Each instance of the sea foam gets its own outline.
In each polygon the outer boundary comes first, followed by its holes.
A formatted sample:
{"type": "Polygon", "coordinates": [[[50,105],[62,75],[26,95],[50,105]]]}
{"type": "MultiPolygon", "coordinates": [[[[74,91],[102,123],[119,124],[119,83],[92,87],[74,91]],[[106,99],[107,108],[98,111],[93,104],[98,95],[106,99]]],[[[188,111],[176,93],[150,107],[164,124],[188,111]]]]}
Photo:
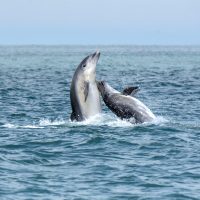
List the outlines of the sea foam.
{"type": "Polygon", "coordinates": [[[43,118],[38,121],[39,122],[34,122],[31,124],[22,125],[18,124],[6,123],[5,124],[1,126],[5,128],[18,129],[33,129],[49,127],[53,128],[57,128],[61,126],[71,127],[78,126],[100,126],[119,127],[129,127],[140,126],[157,125],[161,125],[167,123],[168,121],[167,119],[161,116],[157,116],[153,121],[140,124],[133,124],[125,120],[122,120],[113,115],[109,114],[98,114],[84,121],[78,122],[67,119],[58,118],[54,120],[51,120],[47,118],[43,118]]]}

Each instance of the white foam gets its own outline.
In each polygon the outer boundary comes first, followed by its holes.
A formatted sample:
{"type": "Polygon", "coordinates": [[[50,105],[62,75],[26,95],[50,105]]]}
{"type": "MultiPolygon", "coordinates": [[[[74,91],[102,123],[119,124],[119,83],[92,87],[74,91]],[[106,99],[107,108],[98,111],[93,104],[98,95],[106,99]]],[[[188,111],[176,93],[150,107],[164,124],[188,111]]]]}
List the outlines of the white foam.
{"type": "Polygon", "coordinates": [[[142,124],[133,124],[125,120],[122,120],[115,116],[116,115],[106,114],[100,114],[81,122],[77,122],[69,120],[59,119],[53,120],[42,118],[44,119],[39,120],[39,122],[34,122],[33,124],[23,125],[17,125],[9,123],[2,125],[2,127],[16,129],[16,128],[29,129],[39,129],[51,126],[53,128],[57,128],[60,126],[72,127],[77,126],[100,126],[119,127],[128,127],[141,126],[158,125],[162,125],[168,122],[169,121],[165,118],[161,116],[157,116],[154,120],[150,122],[146,122],[142,124]]]}
{"type": "Polygon", "coordinates": [[[18,126],[21,128],[34,129],[38,129],[41,128],[39,129],[43,128],[45,127],[43,127],[32,125],[26,125],[24,126],[18,126]]]}
{"type": "Polygon", "coordinates": [[[17,128],[17,126],[13,124],[7,123],[3,125],[2,126],[2,127],[9,128],[17,128]]]}
{"type": "Polygon", "coordinates": [[[16,125],[8,123],[7,123],[3,125],[2,126],[2,127],[14,129],[20,128],[35,129],[39,128],[43,128],[43,127],[32,125],[23,125],[25,126],[21,125],[16,125]]]}
{"type": "Polygon", "coordinates": [[[38,122],[40,123],[37,123],[33,122],[33,124],[23,125],[17,125],[9,123],[7,123],[3,125],[2,126],[2,127],[14,129],[20,128],[25,129],[39,129],[44,128],[48,126],[57,126],[62,125],[67,123],[67,121],[63,120],[64,119],[58,120],[58,119],[54,121],[52,120],[46,119],[42,119],[38,122]]]}
{"type": "Polygon", "coordinates": [[[118,119],[111,121],[109,123],[109,121],[105,123],[107,125],[111,127],[130,127],[135,126],[135,125],[125,120],[118,119]]]}
{"type": "Polygon", "coordinates": [[[39,122],[39,126],[57,126],[62,125],[67,123],[68,122],[62,119],[51,120],[47,119],[41,119],[39,122]]]}
{"type": "Polygon", "coordinates": [[[162,116],[156,116],[156,118],[150,123],[157,125],[161,125],[166,123],[170,121],[166,118],[162,116]]]}
{"type": "Polygon", "coordinates": [[[71,122],[73,121],[69,122],[73,125],[80,126],[88,125],[93,126],[104,126],[106,125],[112,127],[124,127],[133,126],[133,124],[131,124],[131,123],[127,121],[121,120],[118,118],[114,116],[107,114],[100,114],[96,115],[84,121],[80,122],[71,122]]]}

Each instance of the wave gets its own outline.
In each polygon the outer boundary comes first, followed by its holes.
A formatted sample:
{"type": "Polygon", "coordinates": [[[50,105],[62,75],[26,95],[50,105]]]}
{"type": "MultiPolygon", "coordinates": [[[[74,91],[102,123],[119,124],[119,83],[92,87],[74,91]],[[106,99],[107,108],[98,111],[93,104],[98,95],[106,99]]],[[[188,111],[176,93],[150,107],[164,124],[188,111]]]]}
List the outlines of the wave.
{"type": "Polygon", "coordinates": [[[8,123],[1,125],[1,127],[15,129],[21,129],[19,128],[26,129],[41,129],[47,127],[57,128],[61,126],[71,127],[78,126],[100,126],[119,127],[128,127],[143,126],[156,125],[160,125],[164,124],[169,121],[165,118],[161,116],[157,116],[154,120],[150,122],[146,122],[141,124],[133,124],[125,120],[122,120],[113,115],[107,114],[100,114],[81,122],[77,122],[69,120],[59,119],[52,120],[43,118],[38,121],[39,122],[34,122],[33,124],[23,125],[18,125],[10,123],[8,123]]]}
{"type": "Polygon", "coordinates": [[[14,128],[12,129],[20,128],[35,129],[40,128],[44,128],[36,125],[17,125],[9,123],[5,123],[7,124],[2,125],[2,127],[7,128],[14,128]]]}
{"type": "Polygon", "coordinates": [[[68,121],[61,119],[52,120],[46,119],[44,119],[44,118],[40,120],[39,123],[40,128],[41,127],[49,126],[53,126],[66,125],[64,124],[68,123],[68,121]]]}

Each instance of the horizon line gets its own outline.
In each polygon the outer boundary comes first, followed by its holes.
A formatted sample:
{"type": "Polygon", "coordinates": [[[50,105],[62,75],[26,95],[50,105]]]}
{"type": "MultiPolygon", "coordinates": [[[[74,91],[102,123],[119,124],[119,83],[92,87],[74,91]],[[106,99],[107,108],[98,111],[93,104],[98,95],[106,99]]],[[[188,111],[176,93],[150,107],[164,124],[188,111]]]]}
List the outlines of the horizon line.
{"type": "Polygon", "coordinates": [[[152,44],[154,43],[150,44],[121,44],[123,43],[117,44],[118,43],[114,44],[108,44],[104,43],[100,44],[96,43],[98,44],[80,44],[76,43],[72,44],[68,43],[70,44],[64,43],[20,43],[22,44],[13,43],[1,44],[0,42],[0,46],[200,46],[200,44],[152,44]]]}

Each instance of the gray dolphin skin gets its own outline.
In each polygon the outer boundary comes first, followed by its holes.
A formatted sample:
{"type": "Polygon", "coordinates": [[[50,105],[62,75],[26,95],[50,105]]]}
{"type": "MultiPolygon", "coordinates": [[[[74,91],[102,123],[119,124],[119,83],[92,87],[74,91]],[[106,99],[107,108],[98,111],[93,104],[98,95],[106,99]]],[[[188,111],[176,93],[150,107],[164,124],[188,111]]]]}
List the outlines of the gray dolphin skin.
{"type": "Polygon", "coordinates": [[[70,93],[71,105],[72,109],[71,120],[82,121],[87,119],[97,114],[101,113],[101,108],[100,95],[97,87],[96,80],[96,65],[100,56],[100,51],[99,53],[98,51],[93,54],[88,56],[84,59],[82,61],[78,66],[74,74],[71,84],[70,93]]]}
{"type": "Polygon", "coordinates": [[[140,101],[134,97],[129,95],[132,93],[136,94],[135,93],[140,89],[137,87],[131,87],[125,88],[123,92],[121,93],[113,88],[107,83],[103,81],[99,81],[98,83],[97,81],[98,88],[105,103],[109,109],[119,117],[122,119],[125,119],[130,122],[134,124],[146,122],[149,122],[155,119],[155,115],[151,112],[151,110],[140,101]]]}

